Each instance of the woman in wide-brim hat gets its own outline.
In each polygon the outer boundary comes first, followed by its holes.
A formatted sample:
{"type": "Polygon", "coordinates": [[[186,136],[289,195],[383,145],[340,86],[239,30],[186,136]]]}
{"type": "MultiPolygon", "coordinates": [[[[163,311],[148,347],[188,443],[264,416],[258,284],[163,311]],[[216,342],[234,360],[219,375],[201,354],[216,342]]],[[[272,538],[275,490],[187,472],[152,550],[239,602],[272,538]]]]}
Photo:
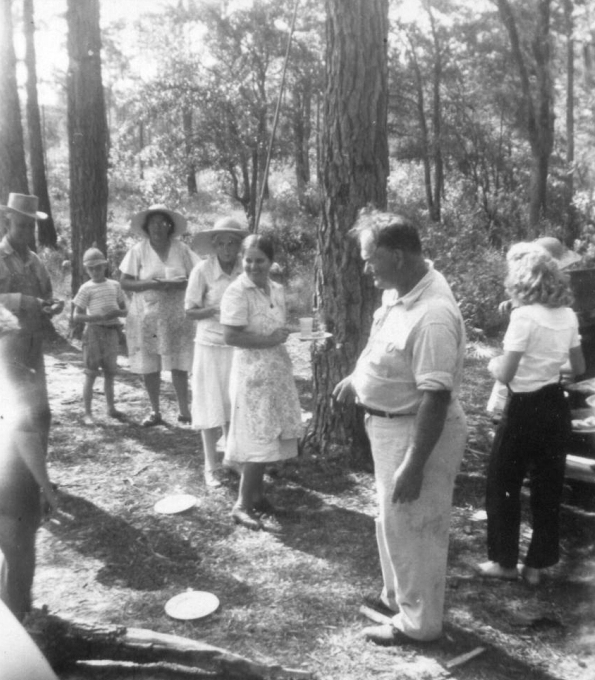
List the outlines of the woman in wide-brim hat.
{"type": "Polygon", "coordinates": [[[221,299],[226,289],[243,272],[239,253],[242,241],[249,233],[238,220],[229,217],[219,219],[212,228],[196,235],[192,246],[201,254],[208,254],[207,258],[196,265],[191,274],[186,292],[185,305],[187,316],[197,322],[191,383],[192,387],[192,426],[200,431],[205,456],[204,475],[206,485],[210,487],[220,487],[225,472],[216,448],[220,430],[226,434],[230,418],[229,380],[233,353],[233,349],[225,344],[219,319],[221,299]]]}
{"type": "Polygon", "coordinates": [[[170,370],[179,408],[178,421],[185,424],[191,421],[188,390],[188,373],[192,365],[194,322],[186,318],[184,310],[184,297],[189,274],[199,259],[186,244],[176,238],[186,231],[187,221],[183,215],[162,205],[155,205],[132,216],[130,230],[141,237],[141,241],[133,246],[125,256],[120,266],[122,288],[133,295],[126,323],[126,333],[131,372],[142,374],[151,405],[151,413],[141,422],[145,428],[163,423],[160,407],[161,370],[170,370]]]}

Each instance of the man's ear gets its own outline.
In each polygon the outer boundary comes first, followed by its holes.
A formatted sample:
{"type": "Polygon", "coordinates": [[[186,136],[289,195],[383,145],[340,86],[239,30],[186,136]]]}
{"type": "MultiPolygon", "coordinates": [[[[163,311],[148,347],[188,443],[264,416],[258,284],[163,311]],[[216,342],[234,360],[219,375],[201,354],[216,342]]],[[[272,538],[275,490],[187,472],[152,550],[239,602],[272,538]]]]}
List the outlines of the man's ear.
{"type": "Polygon", "coordinates": [[[397,248],[392,251],[394,260],[396,265],[398,269],[402,268],[403,265],[405,261],[405,255],[403,250],[397,248]]]}

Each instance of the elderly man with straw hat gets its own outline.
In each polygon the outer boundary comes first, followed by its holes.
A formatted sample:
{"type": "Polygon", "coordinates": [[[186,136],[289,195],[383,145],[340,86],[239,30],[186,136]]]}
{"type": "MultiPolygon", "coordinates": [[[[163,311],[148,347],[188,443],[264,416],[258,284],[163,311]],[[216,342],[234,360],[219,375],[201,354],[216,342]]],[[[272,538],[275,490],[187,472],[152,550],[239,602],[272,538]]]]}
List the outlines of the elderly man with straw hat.
{"type": "MultiPolygon", "coordinates": [[[[52,285],[48,272],[38,256],[28,246],[33,240],[36,221],[46,219],[48,215],[37,210],[38,200],[36,196],[11,193],[6,206],[0,206],[0,210],[5,214],[8,220],[8,230],[0,244],[0,303],[17,317],[20,327],[19,339],[22,349],[23,360],[28,368],[35,372],[39,388],[47,395],[42,345],[44,329],[48,318],[58,313],[63,309],[64,303],[53,299],[52,285]]],[[[46,439],[49,430],[50,416],[48,407],[42,426],[46,439]]]]}
{"type": "Polygon", "coordinates": [[[45,219],[46,215],[37,211],[37,197],[11,193],[7,205],[0,208],[8,217],[8,231],[0,243],[0,303],[4,319],[14,315],[14,327],[0,327],[0,372],[3,388],[3,398],[0,411],[0,596],[19,619],[30,609],[30,592],[35,566],[35,534],[40,522],[42,512],[40,490],[52,509],[57,511],[57,500],[47,474],[46,462],[50,417],[42,345],[45,320],[63,308],[63,303],[54,302],[48,272],[38,257],[29,247],[37,219],[45,219]]]}

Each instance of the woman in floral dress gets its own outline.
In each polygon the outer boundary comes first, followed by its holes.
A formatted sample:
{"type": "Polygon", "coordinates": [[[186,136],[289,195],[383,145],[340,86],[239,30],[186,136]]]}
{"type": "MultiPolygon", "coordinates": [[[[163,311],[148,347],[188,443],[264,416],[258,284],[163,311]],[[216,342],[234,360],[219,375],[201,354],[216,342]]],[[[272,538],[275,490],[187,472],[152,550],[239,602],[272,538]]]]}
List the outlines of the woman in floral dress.
{"type": "Polygon", "coordinates": [[[230,427],[225,454],[226,461],[243,465],[238,499],[232,511],[234,522],[255,530],[262,528],[258,513],[271,513],[274,509],[264,495],[264,471],[268,463],[289,459],[297,455],[297,443],[302,431],[301,412],[290,359],[284,344],[290,332],[285,326],[286,313],[283,287],[270,279],[269,273],[274,257],[272,241],[264,235],[252,235],[244,240],[242,247],[242,260],[244,272],[226,289],[221,302],[221,322],[226,343],[235,347],[231,373],[230,393],[232,406],[230,427]]]}
{"type": "Polygon", "coordinates": [[[185,232],[187,223],[183,216],[161,205],[155,205],[133,216],[130,229],[143,238],[126,253],[120,266],[122,289],[133,294],[126,322],[126,333],[131,372],[142,374],[152,410],[142,423],[145,428],[163,423],[160,408],[160,379],[162,370],[170,370],[179,406],[178,422],[191,423],[188,390],[188,373],[192,366],[194,321],[185,317],[184,300],[188,277],[199,258],[186,244],[175,238],[185,232]]]}

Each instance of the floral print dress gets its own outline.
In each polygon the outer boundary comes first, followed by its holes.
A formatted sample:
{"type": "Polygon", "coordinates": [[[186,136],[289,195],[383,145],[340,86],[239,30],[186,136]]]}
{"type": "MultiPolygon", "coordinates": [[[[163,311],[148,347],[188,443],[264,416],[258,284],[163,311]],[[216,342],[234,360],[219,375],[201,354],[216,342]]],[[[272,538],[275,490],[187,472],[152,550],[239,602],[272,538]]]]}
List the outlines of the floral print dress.
{"type": "MultiPolygon", "coordinates": [[[[186,319],[184,305],[185,289],[168,291],[150,290],[133,293],[128,315],[126,319],[126,334],[131,370],[136,373],[146,373],[143,369],[143,355],[157,355],[167,359],[163,367],[169,370],[169,362],[181,370],[191,369],[195,322],[186,319]]],[[[151,246],[147,238],[131,247],[120,265],[121,272],[140,280],[147,280],[157,278],[172,278],[176,276],[188,276],[199,259],[185,244],[177,240],[172,240],[166,260],[162,260],[151,246]]]]}
{"type": "MultiPolygon", "coordinates": [[[[225,456],[227,460],[235,462],[271,462],[297,456],[297,440],[302,434],[301,411],[290,358],[284,343],[274,347],[258,349],[235,348],[232,362],[230,392],[232,406],[230,427],[225,456]]],[[[221,321],[223,325],[242,326],[249,332],[267,335],[285,324],[285,300],[282,286],[274,282],[269,282],[271,292],[269,296],[253,284],[247,275],[243,274],[226,289],[221,304],[221,321]]]]}

